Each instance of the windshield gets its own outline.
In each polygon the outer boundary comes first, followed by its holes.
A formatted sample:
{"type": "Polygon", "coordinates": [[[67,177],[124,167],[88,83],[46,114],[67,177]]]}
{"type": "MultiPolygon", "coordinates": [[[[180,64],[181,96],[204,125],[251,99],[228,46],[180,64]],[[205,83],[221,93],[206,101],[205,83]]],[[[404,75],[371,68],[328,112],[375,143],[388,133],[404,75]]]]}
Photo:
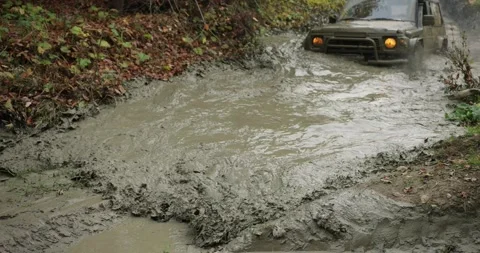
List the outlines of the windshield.
{"type": "Polygon", "coordinates": [[[352,0],[347,3],[340,17],[340,20],[358,19],[371,20],[393,20],[410,21],[415,22],[415,16],[416,0],[352,0]]]}

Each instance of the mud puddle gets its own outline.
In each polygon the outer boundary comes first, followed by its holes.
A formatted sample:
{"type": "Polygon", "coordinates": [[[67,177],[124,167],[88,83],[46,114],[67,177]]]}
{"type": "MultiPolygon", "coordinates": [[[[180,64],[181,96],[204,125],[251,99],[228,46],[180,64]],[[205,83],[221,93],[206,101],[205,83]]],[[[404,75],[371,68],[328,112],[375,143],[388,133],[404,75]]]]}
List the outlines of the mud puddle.
{"type": "Polygon", "coordinates": [[[108,231],[103,232],[97,235],[88,236],[67,250],[61,252],[76,253],[88,253],[92,252],[113,253],[140,253],[149,252],[153,253],[176,252],[202,252],[193,246],[192,236],[188,236],[190,232],[187,224],[176,222],[159,223],[151,220],[140,218],[129,218],[108,231]]]}
{"type": "Polygon", "coordinates": [[[2,192],[0,199],[0,252],[43,252],[53,246],[63,247],[67,244],[74,242],[81,236],[97,232],[115,224],[122,219],[116,214],[108,210],[103,206],[104,202],[100,196],[87,190],[72,186],[72,181],[65,177],[62,171],[31,172],[0,183],[0,192],[2,192]]]}
{"type": "MultiPolygon", "coordinates": [[[[85,177],[86,183],[103,196],[102,205],[94,208],[126,213],[161,221],[175,220],[188,223],[192,233],[191,242],[197,246],[228,250],[265,251],[265,241],[274,238],[275,250],[309,249],[338,251],[355,248],[331,242],[350,240],[360,233],[370,235],[386,220],[399,222],[416,214],[414,207],[388,199],[366,190],[359,192],[344,190],[356,184],[370,173],[371,167],[364,164],[364,158],[383,152],[403,151],[434,142],[462,132],[460,128],[444,120],[447,102],[437,75],[444,67],[445,59],[439,56],[428,58],[424,72],[414,74],[405,72],[403,67],[376,67],[364,65],[351,59],[302,51],[301,46],[303,36],[289,34],[268,38],[264,54],[245,68],[223,64],[209,65],[207,69],[198,68],[169,82],[154,82],[138,89],[132,99],[102,113],[98,117],[79,123],[75,132],[51,132],[25,141],[0,154],[1,165],[17,173],[41,166],[47,160],[59,169],[85,177]]],[[[165,231],[170,225],[150,223],[146,220],[122,225],[96,237],[87,238],[72,248],[72,252],[79,252],[89,245],[97,245],[101,251],[116,250],[120,247],[154,247],[156,242],[152,238],[165,239],[164,245],[171,244],[165,231]],[[117,240],[108,250],[104,242],[117,240]],[[129,240],[119,239],[125,235],[129,240]]],[[[24,238],[42,250],[49,244],[72,243],[57,235],[56,240],[24,238]]],[[[398,247],[398,241],[383,245],[379,238],[359,247],[367,249],[398,247]]],[[[2,236],[0,241],[6,252],[21,252],[31,248],[19,243],[6,244],[2,236]]],[[[98,225],[103,219],[111,225],[119,220],[111,214],[105,214],[102,219],[94,219],[95,233],[107,228],[98,225]]],[[[22,235],[13,235],[13,242],[22,241],[22,235]]],[[[86,230],[72,225],[68,231],[86,230]]],[[[78,232],[75,238],[86,235],[78,232]]],[[[21,225],[12,225],[22,231],[21,225]]]]}

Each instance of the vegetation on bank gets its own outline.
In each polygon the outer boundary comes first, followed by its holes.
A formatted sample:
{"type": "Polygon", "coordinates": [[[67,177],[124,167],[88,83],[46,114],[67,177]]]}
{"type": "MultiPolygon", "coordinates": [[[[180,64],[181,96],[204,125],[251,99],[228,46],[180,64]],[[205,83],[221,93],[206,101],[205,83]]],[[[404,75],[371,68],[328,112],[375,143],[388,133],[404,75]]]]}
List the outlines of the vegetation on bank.
{"type": "Polygon", "coordinates": [[[466,34],[462,34],[461,43],[459,44],[454,42],[451,48],[445,53],[448,59],[449,69],[449,74],[442,79],[446,86],[446,92],[451,93],[453,98],[461,100],[461,103],[455,105],[452,112],[446,114],[446,118],[453,121],[457,121],[466,126],[477,126],[480,122],[480,77],[475,77],[473,73],[473,69],[471,65],[470,51],[467,42],[466,34]]]}
{"type": "Polygon", "coordinates": [[[235,59],[243,56],[255,47],[255,36],[269,28],[299,28],[307,24],[313,11],[330,11],[341,6],[344,0],[303,0],[299,1],[283,0],[221,1],[174,0],[164,1],[130,0],[121,11],[109,9],[103,0],[64,1],[42,0],[38,1],[18,0],[6,0],[0,7],[0,127],[12,129],[23,127],[47,128],[58,123],[63,111],[82,110],[92,105],[108,103],[127,92],[125,81],[138,77],[166,80],[182,72],[190,65],[200,61],[235,59]]]}
{"type": "Polygon", "coordinates": [[[406,162],[398,164],[389,169],[390,173],[382,175],[381,179],[373,182],[368,182],[369,187],[393,199],[413,203],[423,206],[432,213],[452,210],[459,212],[475,213],[480,203],[480,154],[478,149],[480,144],[480,135],[477,133],[473,135],[468,135],[438,143],[426,153],[421,154],[414,162],[406,162]]]}

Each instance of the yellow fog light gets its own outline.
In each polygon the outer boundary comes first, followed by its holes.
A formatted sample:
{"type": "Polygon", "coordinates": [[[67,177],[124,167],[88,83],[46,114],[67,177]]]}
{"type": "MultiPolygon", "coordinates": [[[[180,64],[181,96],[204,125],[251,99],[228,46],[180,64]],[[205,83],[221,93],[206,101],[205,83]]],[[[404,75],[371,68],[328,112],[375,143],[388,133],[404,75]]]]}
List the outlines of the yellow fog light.
{"type": "Polygon", "coordinates": [[[393,38],[387,38],[385,41],[385,47],[389,49],[392,49],[396,47],[396,43],[397,44],[395,39],[393,38]]]}
{"type": "Polygon", "coordinates": [[[324,43],[322,38],[320,37],[314,37],[312,41],[313,45],[318,46],[324,45],[322,44],[324,43]]]}

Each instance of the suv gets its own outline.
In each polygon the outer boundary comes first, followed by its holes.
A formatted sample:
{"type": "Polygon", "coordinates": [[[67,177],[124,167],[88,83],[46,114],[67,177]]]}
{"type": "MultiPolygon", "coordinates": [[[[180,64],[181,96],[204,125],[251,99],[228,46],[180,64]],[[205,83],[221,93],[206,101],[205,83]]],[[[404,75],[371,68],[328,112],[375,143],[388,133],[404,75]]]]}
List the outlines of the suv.
{"type": "Polygon", "coordinates": [[[421,63],[424,52],[433,52],[447,48],[448,42],[445,26],[438,0],[349,0],[339,16],[330,17],[329,24],[311,30],[304,41],[304,48],[308,50],[326,53],[363,55],[367,62],[377,64],[400,63],[421,63]]]}

